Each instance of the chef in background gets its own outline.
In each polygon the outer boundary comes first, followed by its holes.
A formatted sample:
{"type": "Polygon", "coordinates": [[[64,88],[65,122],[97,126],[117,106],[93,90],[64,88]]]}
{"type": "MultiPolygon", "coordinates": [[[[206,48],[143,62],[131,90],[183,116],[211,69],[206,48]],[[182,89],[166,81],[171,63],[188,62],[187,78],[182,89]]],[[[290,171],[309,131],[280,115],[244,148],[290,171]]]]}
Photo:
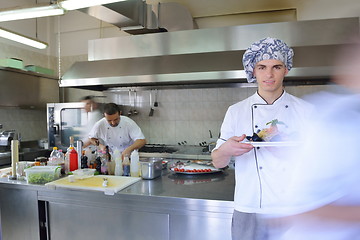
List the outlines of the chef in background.
{"type": "Polygon", "coordinates": [[[117,147],[122,153],[122,157],[125,157],[126,155],[130,156],[131,152],[142,147],[146,144],[146,140],[139,126],[133,120],[128,117],[121,115],[121,111],[118,105],[114,103],[108,103],[104,105],[104,111],[103,109],[104,117],[96,123],[89,134],[89,141],[83,145],[86,147],[91,144],[94,145],[99,145],[103,150],[107,145],[113,152],[117,147]]]}
{"type": "Polygon", "coordinates": [[[88,135],[95,124],[98,121],[103,118],[103,114],[101,110],[100,109],[100,104],[96,101],[94,96],[86,96],[82,98],[81,97],[81,102],[85,103],[84,104],[84,110],[87,114],[87,122],[83,130],[82,137],[82,141],[85,143],[83,144],[88,146],[90,143],[88,137],[88,135]]]}
{"type": "Polygon", "coordinates": [[[95,97],[93,96],[86,96],[81,99],[81,100],[84,104],[84,109],[87,114],[87,122],[86,131],[88,134],[96,122],[102,118],[103,118],[103,114],[101,110],[100,109],[100,105],[99,103],[95,101],[95,97]]]}
{"type": "Polygon", "coordinates": [[[307,96],[306,99],[312,102],[317,108],[316,114],[309,121],[305,129],[307,137],[303,145],[291,154],[289,158],[295,159],[293,174],[288,180],[288,188],[284,194],[286,201],[282,202],[283,208],[278,213],[279,217],[267,216],[270,223],[269,240],[317,240],[321,239],[332,240],[360,240],[360,190],[359,186],[360,180],[360,150],[359,146],[360,126],[360,38],[358,37],[342,48],[336,60],[335,74],[332,78],[333,84],[323,91],[307,96]]]}

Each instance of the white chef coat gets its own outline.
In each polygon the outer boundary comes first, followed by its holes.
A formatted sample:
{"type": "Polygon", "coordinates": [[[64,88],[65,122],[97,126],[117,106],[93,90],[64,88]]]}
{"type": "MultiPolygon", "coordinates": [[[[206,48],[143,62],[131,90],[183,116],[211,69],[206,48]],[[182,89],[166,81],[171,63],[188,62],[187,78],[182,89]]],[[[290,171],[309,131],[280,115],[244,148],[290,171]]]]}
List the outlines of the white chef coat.
{"type": "MultiPolygon", "coordinates": [[[[281,158],[275,151],[283,151],[287,147],[275,148],[260,147],[262,148],[255,148],[249,152],[235,158],[236,183],[234,200],[235,206],[235,210],[248,213],[273,213],[280,209],[279,202],[282,194],[285,190],[286,182],[289,176],[292,163],[285,158],[281,158]]],[[[240,136],[244,134],[252,137],[253,133],[268,127],[267,123],[275,119],[285,123],[287,125],[278,125],[279,131],[288,134],[300,131],[303,127],[302,124],[305,120],[312,112],[312,105],[285,92],[272,104],[267,104],[265,100],[256,93],[248,98],[229,107],[221,127],[221,135],[218,141],[215,149],[219,148],[226,140],[234,136],[240,136]]]]}
{"type": "Polygon", "coordinates": [[[87,140],[89,134],[91,130],[94,126],[96,122],[103,118],[103,115],[99,109],[94,109],[96,110],[87,113],[87,120],[86,124],[83,129],[83,136],[82,134],[83,141],[87,140]]]}
{"type": "Polygon", "coordinates": [[[134,143],[137,139],[145,139],[145,138],[139,126],[131,119],[125,116],[121,115],[120,118],[120,123],[115,127],[111,127],[105,118],[103,118],[97,122],[96,122],[94,126],[89,134],[89,138],[95,138],[99,139],[100,143],[110,146],[109,147],[113,152],[117,147],[121,152],[134,143]]]}

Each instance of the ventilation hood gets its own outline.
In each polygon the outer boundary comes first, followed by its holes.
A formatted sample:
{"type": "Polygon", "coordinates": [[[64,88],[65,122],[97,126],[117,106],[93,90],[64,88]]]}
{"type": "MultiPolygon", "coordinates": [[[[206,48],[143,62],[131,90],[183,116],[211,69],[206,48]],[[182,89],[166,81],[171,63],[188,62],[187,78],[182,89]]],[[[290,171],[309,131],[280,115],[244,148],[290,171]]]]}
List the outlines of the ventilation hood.
{"type": "Polygon", "coordinates": [[[338,19],[303,21],[227,27],[178,31],[94,40],[89,41],[88,61],[75,63],[63,76],[60,82],[60,87],[71,87],[103,91],[114,88],[123,87],[149,86],[153,87],[190,85],[195,86],[226,84],[246,84],[245,74],[242,68],[242,56],[246,48],[252,43],[267,36],[279,38],[283,40],[295,50],[294,67],[289,73],[285,80],[285,84],[323,84],[332,76],[333,59],[339,47],[350,42],[348,38],[349,30],[359,32],[359,18],[344,18],[338,19]]]}
{"type": "Polygon", "coordinates": [[[141,34],[161,32],[167,32],[193,29],[194,27],[192,16],[186,8],[177,3],[160,3],[153,5],[148,4],[143,0],[128,0],[81,9],[78,10],[98,19],[111,24],[130,34],[141,34]]]}

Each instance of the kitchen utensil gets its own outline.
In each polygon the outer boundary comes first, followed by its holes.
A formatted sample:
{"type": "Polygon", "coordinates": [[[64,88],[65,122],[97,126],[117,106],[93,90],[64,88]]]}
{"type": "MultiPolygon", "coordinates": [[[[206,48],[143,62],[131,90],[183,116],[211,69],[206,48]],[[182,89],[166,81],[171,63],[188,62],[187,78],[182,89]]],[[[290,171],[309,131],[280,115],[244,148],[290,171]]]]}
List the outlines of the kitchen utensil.
{"type": "Polygon", "coordinates": [[[68,178],[62,178],[49,183],[44,184],[46,187],[51,189],[64,188],[71,189],[86,190],[99,191],[104,192],[105,195],[113,195],[119,191],[141,180],[141,178],[135,177],[118,176],[106,175],[97,175],[89,178],[84,179],[80,180],[76,180],[73,182],[69,182],[68,178]],[[108,184],[107,182],[107,187],[103,187],[104,177],[107,178],[108,184]]]}
{"type": "Polygon", "coordinates": [[[149,98],[150,104],[150,110],[149,115],[150,117],[153,116],[154,112],[152,100],[152,90],[150,90],[150,95],[149,93],[150,97],[150,100],[149,98]]]}
{"type": "Polygon", "coordinates": [[[131,94],[131,90],[129,90],[129,104],[130,108],[127,115],[130,116],[131,116],[133,112],[132,111],[132,107],[131,94]]]}
{"type": "Polygon", "coordinates": [[[156,88],[155,93],[155,98],[154,103],[154,107],[158,107],[158,103],[157,98],[158,94],[158,90],[156,88]]]}
{"type": "Polygon", "coordinates": [[[140,165],[141,177],[144,179],[153,179],[158,177],[161,176],[162,168],[162,164],[163,158],[148,158],[140,161],[140,165]]]}
{"type": "Polygon", "coordinates": [[[136,109],[137,95],[137,93],[134,89],[134,95],[133,110],[133,114],[136,115],[138,114],[138,111],[136,109]]]}

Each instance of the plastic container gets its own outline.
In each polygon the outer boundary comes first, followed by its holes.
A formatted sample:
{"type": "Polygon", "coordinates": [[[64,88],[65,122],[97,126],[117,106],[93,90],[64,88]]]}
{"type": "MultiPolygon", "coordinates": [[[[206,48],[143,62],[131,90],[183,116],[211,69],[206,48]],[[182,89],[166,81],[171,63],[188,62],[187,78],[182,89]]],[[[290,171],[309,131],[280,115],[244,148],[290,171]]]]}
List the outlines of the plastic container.
{"type": "Polygon", "coordinates": [[[84,168],[86,169],[79,169],[72,172],[74,176],[75,179],[84,179],[94,176],[96,170],[94,169],[84,168]]]}
{"type": "Polygon", "coordinates": [[[120,149],[115,149],[113,156],[115,163],[114,175],[117,176],[122,176],[123,174],[122,160],[120,151],[118,150],[120,149]]]}
{"type": "Polygon", "coordinates": [[[131,153],[130,160],[131,158],[130,167],[130,173],[131,177],[139,177],[139,154],[137,150],[135,150],[131,153]]]}
{"type": "Polygon", "coordinates": [[[7,67],[15,68],[19,69],[23,69],[24,68],[23,61],[20,59],[12,58],[8,58],[10,59],[0,59],[0,66],[7,67]]]}
{"type": "Polygon", "coordinates": [[[32,65],[26,65],[25,68],[27,71],[30,71],[43,74],[50,75],[54,75],[54,70],[46,68],[40,66],[32,65]]]}
{"type": "Polygon", "coordinates": [[[61,171],[61,167],[59,166],[34,166],[30,168],[24,169],[26,176],[27,183],[32,184],[44,184],[55,180],[59,178],[60,176],[61,171]]]}
{"type": "Polygon", "coordinates": [[[124,157],[124,161],[122,162],[123,170],[123,176],[130,176],[130,164],[129,157],[128,155],[124,157]]]}

